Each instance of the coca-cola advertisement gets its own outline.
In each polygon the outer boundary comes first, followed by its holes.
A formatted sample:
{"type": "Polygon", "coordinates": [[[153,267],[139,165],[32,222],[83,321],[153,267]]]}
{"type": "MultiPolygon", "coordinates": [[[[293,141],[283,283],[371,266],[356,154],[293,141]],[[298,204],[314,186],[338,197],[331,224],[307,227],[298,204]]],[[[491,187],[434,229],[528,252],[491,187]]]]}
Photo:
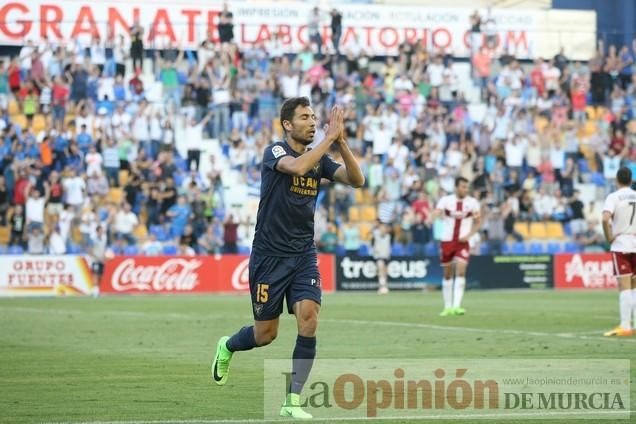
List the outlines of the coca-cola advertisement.
{"type": "Polygon", "coordinates": [[[0,297],[51,296],[70,296],[87,295],[92,293],[92,285],[91,274],[86,259],[81,256],[67,255],[61,256],[39,255],[34,256],[28,255],[0,256],[0,297]]]}
{"type": "MultiPolygon", "coordinates": [[[[116,257],[106,263],[104,275],[101,282],[100,293],[137,294],[156,293],[249,292],[249,257],[245,255],[219,255],[217,256],[195,256],[191,257],[171,256],[124,256],[116,257]]],[[[334,258],[330,255],[318,255],[319,268],[321,276],[322,291],[329,292],[334,290],[334,258]]]]}
{"type": "Polygon", "coordinates": [[[555,255],[554,265],[555,289],[616,289],[618,285],[614,272],[612,257],[610,253],[590,253],[588,254],[563,254],[555,255]]]}

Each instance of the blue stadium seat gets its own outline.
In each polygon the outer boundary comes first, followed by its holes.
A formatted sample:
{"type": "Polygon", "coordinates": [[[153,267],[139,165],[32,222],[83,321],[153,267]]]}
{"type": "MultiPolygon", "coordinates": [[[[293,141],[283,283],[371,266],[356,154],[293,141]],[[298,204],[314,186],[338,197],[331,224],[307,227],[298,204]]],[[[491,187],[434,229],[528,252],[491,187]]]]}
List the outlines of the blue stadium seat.
{"type": "Polygon", "coordinates": [[[564,234],[569,237],[572,236],[572,230],[570,222],[566,222],[563,224],[564,234]]]}
{"type": "Polygon", "coordinates": [[[556,242],[549,242],[547,246],[547,253],[550,254],[554,254],[562,252],[563,249],[562,248],[561,244],[556,242]]]}
{"type": "Polygon", "coordinates": [[[165,255],[176,255],[178,252],[178,250],[176,246],[172,245],[164,245],[162,253],[165,255]]]}
{"type": "Polygon", "coordinates": [[[514,242],[511,249],[513,254],[518,255],[522,255],[526,253],[526,246],[524,242],[514,242]]]}
{"type": "Polygon", "coordinates": [[[0,245],[0,255],[3,255],[8,253],[8,246],[4,245],[0,245]]]}
{"type": "Polygon", "coordinates": [[[336,255],[340,256],[344,256],[346,253],[344,246],[340,245],[337,245],[335,251],[336,255]]]}
{"type": "Polygon", "coordinates": [[[391,255],[394,256],[402,256],[405,254],[405,250],[403,245],[399,243],[394,243],[391,248],[391,255]]]}
{"type": "Polygon", "coordinates": [[[24,249],[20,246],[15,246],[15,245],[9,247],[8,252],[10,254],[20,254],[24,253],[24,249]]]}
{"type": "Polygon", "coordinates": [[[250,248],[249,246],[239,245],[238,248],[238,253],[241,254],[246,255],[250,254],[251,249],[250,248]]]}
{"type": "Polygon", "coordinates": [[[74,244],[70,244],[67,250],[67,253],[70,254],[78,254],[82,253],[82,249],[81,246],[74,244]]]}
{"type": "Polygon", "coordinates": [[[140,254],[136,245],[129,245],[124,248],[124,254],[130,256],[134,256],[140,254]]]}
{"type": "Polygon", "coordinates": [[[358,255],[363,256],[367,256],[370,254],[369,249],[369,248],[366,244],[362,244],[359,249],[358,251],[358,255]]]}
{"type": "Polygon", "coordinates": [[[480,246],[480,255],[485,256],[490,254],[490,248],[488,244],[486,243],[482,243],[480,246]]]}
{"type": "Polygon", "coordinates": [[[544,245],[538,242],[534,242],[530,244],[529,251],[530,254],[538,255],[546,253],[545,252],[544,245]]]}
{"type": "Polygon", "coordinates": [[[513,249],[513,244],[509,242],[505,242],[502,247],[502,251],[503,255],[509,255],[514,253],[512,253],[513,249]]]}
{"type": "Polygon", "coordinates": [[[428,256],[438,256],[439,254],[436,243],[432,242],[430,242],[425,245],[425,255],[428,256]]]}
{"type": "Polygon", "coordinates": [[[408,244],[406,247],[406,255],[410,256],[414,256],[415,254],[415,246],[412,244],[408,244]]]}
{"type": "Polygon", "coordinates": [[[565,252],[568,253],[578,253],[580,252],[580,248],[578,244],[574,242],[567,242],[565,246],[565,252]]]}

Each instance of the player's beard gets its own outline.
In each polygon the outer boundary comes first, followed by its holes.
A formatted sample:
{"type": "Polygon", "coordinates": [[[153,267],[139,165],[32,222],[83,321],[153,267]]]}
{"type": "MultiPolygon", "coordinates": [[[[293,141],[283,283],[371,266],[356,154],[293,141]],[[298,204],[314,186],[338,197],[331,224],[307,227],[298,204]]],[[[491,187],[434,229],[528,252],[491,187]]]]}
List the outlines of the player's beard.
{"type": "Polygon", "coordinates": [[[315,129],[313,132],[307,131],[305,131],[301,133],[295,133],[291,134],[291,138],[292,138],[297,142],[305,146],[307,146],[313,143],[315,134],[315,129]]]}

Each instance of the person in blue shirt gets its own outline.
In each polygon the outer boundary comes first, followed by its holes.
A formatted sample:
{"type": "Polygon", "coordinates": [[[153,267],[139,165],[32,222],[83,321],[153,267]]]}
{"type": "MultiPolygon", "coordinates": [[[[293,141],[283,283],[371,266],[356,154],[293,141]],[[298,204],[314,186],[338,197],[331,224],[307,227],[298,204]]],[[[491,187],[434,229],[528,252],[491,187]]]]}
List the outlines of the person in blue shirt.
{"type": "Polygon", "coordinates": [[[189,204],[188,204],[185,196],[182,195],[178,197],[177,203],[168,209],[166,215],[172,219],[172,223],[171,232],[173,237],[178,237],[182,235],[185,228],[189,221],[191,214],[191,209],[189,204]]]}
{"type": "Polygon", "coordinates": [[[81,152],[85,155],[87,155],[92,144],[93,143],[92,136],[88,134],[86,125],[82,124],[80,129],[80,133],[76,136],[76,140],[79,148],[81,152]]]}
{"type": "Polygon", "coordinates": [[[364,183],[364,177],[359,165],[348,145],[344,130],[344,111],[338,106],[331,111],[328,128],[324,139],[310,148],[317,130],[316,117],[306,96],[287,99],[281,107],[280,121],[285,133],[285,140],[265,147],[261,171],[261,190],[254,241],[249,263],[249,277],[254,325],[244,327],[231,337],[223,337],[219,340],[211,371],[213,380],[221,386],[227,382],[230,361],[234,352],[248,350],[270,344],[276,337],[285,298],[288,312],[296,315],[298,331],[293,357],[291,382],[286,400],[280,412],[282,416],[297,418],[312,418],[300,406],[300,393],[311,369],[316,352],[316,330],[321,301],[320,275],[318,270],[316,248],[314,241],[314,215],[322,178],[360,188],[364,183]],[[344,161],[344,166],[336,162],[327,154],[333,144],[337,146],[344,161]]]}

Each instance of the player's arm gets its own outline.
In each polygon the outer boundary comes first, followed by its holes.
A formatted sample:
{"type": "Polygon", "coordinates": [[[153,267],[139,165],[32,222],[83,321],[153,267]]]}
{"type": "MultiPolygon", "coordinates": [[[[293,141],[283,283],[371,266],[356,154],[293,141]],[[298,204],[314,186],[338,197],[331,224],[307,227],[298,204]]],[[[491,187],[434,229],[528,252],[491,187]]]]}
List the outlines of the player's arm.
{"type": "Polygon", "coordinates": [[[616,236],[613,232],[611,226],[612,214],[610,211],[604,210],[602,217],[602,225],[605,239],[610,245],[615,240],[616,236]]]}
{"type": "Polygon", "coordinates": [[[365,178],[358,162],[347,143],[347,142],[343,127],[343,131],[337,141],[338,146],[344,163],[344,167],[339,167],[334,174],[334,180],[341,183],[351,186],[355,188],[359,188],[363,186],[365,182],[365,178]]]}
{"type": "Polygon", "coordinates": [[[462,242],[468,242],[474,235],[480,231],[481,225],[481,214],[480,212],[477,208],[473,213],[472,218],[473,216],[473,220],[471,229],[469,233],[464,237],[459,240],[462,242]]]}
{"type": "Polygon", "coordinates": [[[284,156],[276,163],[276,170],[283,173],[295,176],[304,176],[316,165],[329,150],[332,144],[338,139],[343,127],[343,110],[339,107],[335,107],[331,112],[329,126],[324,140],[311,150],[295,158],[289,155],[284,156]]]}

